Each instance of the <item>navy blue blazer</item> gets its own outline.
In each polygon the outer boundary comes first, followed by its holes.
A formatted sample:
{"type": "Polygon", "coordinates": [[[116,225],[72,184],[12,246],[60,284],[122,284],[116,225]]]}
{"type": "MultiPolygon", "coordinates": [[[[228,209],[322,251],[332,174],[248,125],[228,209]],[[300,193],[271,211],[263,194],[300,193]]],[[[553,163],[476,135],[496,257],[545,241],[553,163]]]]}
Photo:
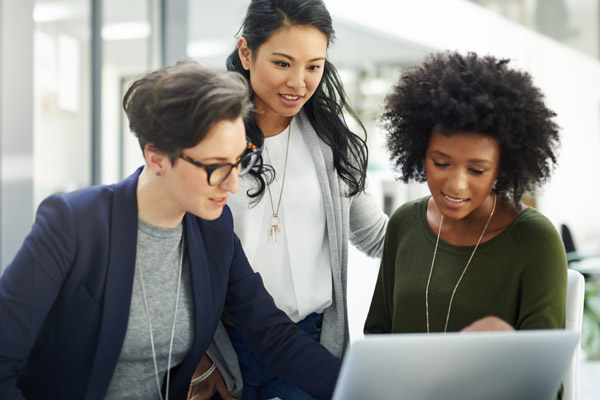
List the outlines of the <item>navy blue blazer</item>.
{"type": "MultiPolygon", "coordinates": [[[[115,185],[91,187],[66,194],[49,196],[39,207],[33,227],[16,256],[0,278],[0,399],[101,399],[105,396],[121,350],[127,327],[135,264],[138,220],[136,188],[141,169],[115,185]]],[[[222,216],[214,221],[206,221],[187,213],[184,218],[185,239],[190,263],[194,310],[194,338],[191,350],[182,363],[171,370],[170,399],[186,399],[191,375],[211,342],[217,323],[223,312],[240,331],[250,348],[274,371],[318,398],[331,398],[341,361],[294,326],[284,313],[277,309],[271,297],[265,289],[259,274],[253,272],[247,261],[238,238],[234,233],[231,213],[226,206],[222,216]]]]}

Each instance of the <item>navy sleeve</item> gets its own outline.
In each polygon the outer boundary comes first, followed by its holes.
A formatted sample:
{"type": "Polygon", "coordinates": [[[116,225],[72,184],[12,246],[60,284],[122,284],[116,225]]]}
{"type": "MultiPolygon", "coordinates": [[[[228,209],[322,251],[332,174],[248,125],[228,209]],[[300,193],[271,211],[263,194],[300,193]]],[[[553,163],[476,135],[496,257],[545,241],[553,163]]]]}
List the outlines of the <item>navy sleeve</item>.
{"type": "Polygon", "coordinates": [[[239,239],[234,236],[234,250],[225,305],[225,314],[239,331],[249,347],[266,366],[273,371],[318,399],[331,399],[342,360],[335,357],[317,342],[294,325],[284,312],[277,308],[272,298],[265,288],[259,274],[252,270],[243,251],[239,239]]]}
{"type": "Polygon", "coordinates": [[[72,264],[75,251],[75,237],[71,210],[60,196],[51,196],[40,205],[32,229],[13,260],[7,267],[0,279],[0,399],[24,399],[23,394],[17,386],[17,380],[35,343],[36,337],[45,319],[59,292],[72,264]]]}

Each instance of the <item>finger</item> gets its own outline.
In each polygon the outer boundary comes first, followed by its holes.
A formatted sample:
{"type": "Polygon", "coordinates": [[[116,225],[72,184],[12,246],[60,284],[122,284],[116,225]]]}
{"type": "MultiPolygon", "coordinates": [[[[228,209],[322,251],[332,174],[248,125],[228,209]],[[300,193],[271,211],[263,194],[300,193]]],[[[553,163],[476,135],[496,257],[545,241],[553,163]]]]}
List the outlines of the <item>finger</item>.
{"type": "Polygon", "coordinates": [[[228,391],[223,381],[216,383],[216,387],[219,394],[223,400],[236,400],[228,391]]]}
{"type": "Polygon", "coordinates": [[[189,396],[188,394],[188,400],[210,400],[212,396],[215,392],[215,390],[210,390],[210,388],[205,385],[199,384],[191,387],[190,394],[189,396]]]}

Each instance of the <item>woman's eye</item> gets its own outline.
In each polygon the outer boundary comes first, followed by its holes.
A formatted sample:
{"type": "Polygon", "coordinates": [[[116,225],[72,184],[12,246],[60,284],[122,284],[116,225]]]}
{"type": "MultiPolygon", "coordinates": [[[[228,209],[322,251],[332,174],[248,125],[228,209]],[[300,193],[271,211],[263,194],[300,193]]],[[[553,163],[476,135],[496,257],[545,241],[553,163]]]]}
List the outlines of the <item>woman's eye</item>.
{"type": "Polygon", "coordinates": [[[474,174],[478,175],[482,175],[485,171],[485,170],[474,169],[470,169],[470,171],[474,174]]]}
{"type": "Polygon", "coordinates": [[[277,66],[285,68],[285,67],[289,67],[290,64],[286,62],[285,62],[278,61],[274,62],[277,66]]]}
{"type": "Polygon", "coordinates": [[[315,66],[310,66],[307,68],[311,71],[315,71],[321,69],[321,66],[319,65],[313,65],[315,66]]]}
{"type": "Polygon", "coordinates": [[[433,161],[434,165],[437,167],[446,167],[450,164],[447,163],[444,163],[433,161]]]}

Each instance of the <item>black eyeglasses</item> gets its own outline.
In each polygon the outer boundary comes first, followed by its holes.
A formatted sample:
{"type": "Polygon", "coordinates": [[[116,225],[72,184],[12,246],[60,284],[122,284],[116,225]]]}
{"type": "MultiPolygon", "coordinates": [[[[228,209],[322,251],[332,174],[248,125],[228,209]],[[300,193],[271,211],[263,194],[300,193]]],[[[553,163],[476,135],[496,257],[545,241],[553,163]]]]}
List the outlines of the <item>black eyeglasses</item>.
{"type": "Polygon", "coordinates": [[[228,163],[209,165],[205,165],[182,153],[178,157],[186,161],[199,168],[204,168],[207,174],[207,181],[210,186],[218,186],[226,180],[230,174],[233,168],[240,166],[239,175],[240,177],[252,169],[258,160],[261,152],[261,149],[250,143],[248,143],[246,148],[238,161],[234,164],[228,163]]]}

